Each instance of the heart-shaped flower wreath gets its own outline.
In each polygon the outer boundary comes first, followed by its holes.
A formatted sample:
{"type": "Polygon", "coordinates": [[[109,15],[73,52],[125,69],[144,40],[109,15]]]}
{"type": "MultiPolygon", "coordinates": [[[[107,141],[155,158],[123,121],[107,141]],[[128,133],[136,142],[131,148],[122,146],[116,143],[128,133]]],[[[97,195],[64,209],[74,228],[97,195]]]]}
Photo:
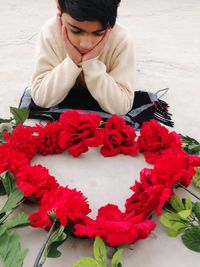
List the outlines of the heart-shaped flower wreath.
{"type": "Polygon", "coordinates": [[[53,223],[58,227],[62,226],[65,231],[70,229],[70,233],[78,237],[86,236],[90,238],[99,236],[111,246],[115,246],[133,243],[137,240],[147,238],[157,225],[151,219],[150,215],[155,211],[156,215],[160,216],[164,205],[174,193],[173,189],[179,185],[188,186],[195,173],[195,167],[200,166],[200,157],[190,155],[181,149],[181,136],[175,132],[171,132],[154,120],[144,123],[140,131],[139,137],[137,137],[134,129],[125,122],[121,117],[114,115],[103,124],[99,115],[79,113],[75,111],[69,111],[61,115],[60,120],[52,123],[48,122],[45,126],[41,124],[33,126],[18,125],[11,134],[4,133],[5,144],[0,145],[0,173],[7,171],[13,172],[18,187],[23,194],[23,199],[33,200],[38,203],[39,209],[36,213],[30,214],[29,219],[32,226],[50,229],[53,223]],[[116,155],[120,153],[127,155],[134,156],[140,152],[144,153],[145,160],[154,165],[153,169],[145,168],[140,172],[140,179],[131,188],[133,194],[126,200],[124,212],[120,210],[117,205],[109,204],[99,208],[97,218],[93,219],[89,217],[90,209],[87,199],[80,191],[60,186],[54,177],[50,175],[48,169],[40,165],[33,166],[30,164],[33,157],[37,154],[47,155],[61,153],[66,149],[72,156],[77,157],[88,151],[89,147],[101,147],[100,152],[107,157],[116,155]]]}

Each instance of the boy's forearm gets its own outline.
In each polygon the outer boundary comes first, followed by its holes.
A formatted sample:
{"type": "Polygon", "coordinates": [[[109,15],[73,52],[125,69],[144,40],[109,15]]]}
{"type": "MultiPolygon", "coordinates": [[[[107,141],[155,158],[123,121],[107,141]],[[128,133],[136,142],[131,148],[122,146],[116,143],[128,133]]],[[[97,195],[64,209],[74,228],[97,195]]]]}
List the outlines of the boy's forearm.
{"type": "Polygon", "coordinates": [[[134,95],[134,68],[130,66],[129,70],[125,71],[122,73],[106,73],[106,66],[100,61],[96,58],[82,63],[83,70],[86,84],[91,94],[103,109],[111,114],[115,113],[119,115],[123,115],[127,113],[132,107],[134,95]]]}
{"type": "Polygon", "coordinates": [[[40,106],[47,108],[56,105],[62,101],[67,95],[75,83],[82,69],[77,66],[73,63],[68,56],[64,61],[55,67],[51,70],[47,70],[36,71],[33,77],[32,82],[32,87],[31,91],[32,97],[35,103],[40,106]]]}

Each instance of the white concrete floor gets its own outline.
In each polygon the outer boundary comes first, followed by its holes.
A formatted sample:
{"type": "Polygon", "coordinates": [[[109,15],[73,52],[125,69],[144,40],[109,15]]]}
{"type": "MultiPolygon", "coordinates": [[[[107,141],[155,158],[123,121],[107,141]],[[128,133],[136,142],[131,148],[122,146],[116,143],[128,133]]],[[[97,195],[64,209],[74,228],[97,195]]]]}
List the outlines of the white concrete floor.
{"type": "MultiPolygon", "coordinates": [[[[137,56],[137,88],[155,92],[159,89],[169,87],[170,91],[164,98],[171,106],[170,110],[174,115],[175,131],[200,139],[200,52],[200,2],[196,0],[122,0],[119,12],[119,21],[129,27],[135,41],[137,56]]],[[[33,70],[35,42],[41,25],[55,13],[54,0],[9,0],[5,1],[0,0],[0,117],[9,117],[9,107],[18,105],[20,97],[25,87],[30,84],[32,70],[33,70]]],[[[132,177],[138,177],[138,173],[145,164],[142,158],[132,160],[127,157],[118,157],[108,160],[98,156],[95,151],[91,151],[87,156],[75,160],[67,157],[68,165],[60,155],[53,158],[49,157],[42,161],[48,166],[56,165],[52,171],[55,176],[65,177],[67,171],[68,177],[79,177],[79,184],[76,184],[76,180],[71,180],[71,186],[77,186],[94,201],[93,206],[97,208],[99,203],[112,201],[122,206],[129,186],[133,184],[132,177]],[[107,177],[100,193],[101,199],[95,193],[95,187],[99,188],[98,182],[105,173],[99,169],[106,169],[110,176],[110,183],[107,177]],[[95,181],[91,181],[86,185],[83,181],[87,175],[95,174],[95,181]],[[88,171],[91,167],[91,158],[96,159],[99,165],[94,166],[90,172],[88,171]],[[123,187],[119,187],[119,180],[124,174],[132,179],[123,178],[123,187]],[[113,186],[113,179],[117,174],[119,178],[113,186]],[[110,171],[118,166],[120,167],[114,173],[110,171]],[[115,196],[121,194],[120,200],[115,196]],[[81,166],[79,170],[77,174],[77,166],[81,166]],[[112,193],[109,188],[114,188],[112,193]],[[70,170],[66,167],[70,165],[70,170]]],[[[153,267],[158,266],[167,267],[171,266],[182,267],[199,266],[199,254],[190,251],[182,245],[180,238],[168,238],[165,229],[159,225],[154,235],[147,240],[137,243],[132,250],[126,249],[123,260],[123,267],[153,267]]],[[[77,259],[84,255],[91,255],[91,242],[70,240],[62,248],[63,255],[61,259],[48,261],[44,266],[62,266],[71,267],[77,259]]],[[[28,267],[33,265],[33,260],[45,235],[43,231],[33,229],[29,231],[21,230],[23,246],[29,247],[30,251],[23,266],[28,267]]],[[[34,161],[41,162],[39,157],[34,161]]]]}

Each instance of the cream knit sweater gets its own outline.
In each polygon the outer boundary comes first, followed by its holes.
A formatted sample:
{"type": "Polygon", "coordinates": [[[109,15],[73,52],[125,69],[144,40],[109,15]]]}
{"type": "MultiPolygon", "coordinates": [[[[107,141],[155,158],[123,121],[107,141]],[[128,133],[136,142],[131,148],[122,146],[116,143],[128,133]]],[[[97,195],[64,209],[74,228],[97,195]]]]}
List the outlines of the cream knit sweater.
{"type": "Polygon", "coordinates": [[[36,63],[34,73],[32,79],[32,97],[35,103],[42,107],[50,107],[58,104],[64,99],[77,81],[81,81],[85,83],[90,93],[99,104],[102,109],[112,114],[122,115],[127,113],[132,107],[134,95],[135,63],[133,43],[129,34],[125,28],[118,24],[115,25],[105,46],[98,57],[87,61],[83,62],[78,66],[70,59],[63,44],[57,24],[56,18],[53,18],[44,25],[40,33],[38,43],[36,49],[36,63]]]}

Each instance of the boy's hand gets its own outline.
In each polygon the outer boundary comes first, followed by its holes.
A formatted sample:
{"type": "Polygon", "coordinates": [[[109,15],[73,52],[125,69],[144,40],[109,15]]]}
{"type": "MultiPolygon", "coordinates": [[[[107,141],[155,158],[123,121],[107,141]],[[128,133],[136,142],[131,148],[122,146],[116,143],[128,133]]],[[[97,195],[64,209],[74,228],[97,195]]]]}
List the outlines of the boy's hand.
{"type": "Polygon", "coordinates": [[[104,36],[100,42],[89,52],[88,53],[83,55],[82,61],[85,61],[98,57],[100,53],[104,47],[112,30],[110,27],[106,32],[104,36]]]}
{"type": "Polygon", "coordinates": [[[64,42],[67,52],[69,56],[76,65],[78,65],[82,60],[82,56],[80,52],[73,46],[69,39],[67,34],[67,30],[65,26],[63,24],[62,26],[62,38],[64,42]]]}

